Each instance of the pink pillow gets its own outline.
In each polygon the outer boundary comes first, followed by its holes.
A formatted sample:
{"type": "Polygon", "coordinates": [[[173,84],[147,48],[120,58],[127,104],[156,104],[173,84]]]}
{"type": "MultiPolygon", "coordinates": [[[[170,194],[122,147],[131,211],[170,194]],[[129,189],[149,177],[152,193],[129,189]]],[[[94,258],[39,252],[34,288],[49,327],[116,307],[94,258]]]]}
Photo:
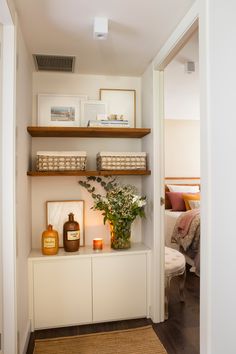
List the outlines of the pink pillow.
{"type": "Polygon", "coordinates": [[[172,206],[172,210],[175,211],[186,211],[186,208],[185,203],[183,197],[183,193],[179,192],[166,192],[167,195],[170,201],[172,206]]]}

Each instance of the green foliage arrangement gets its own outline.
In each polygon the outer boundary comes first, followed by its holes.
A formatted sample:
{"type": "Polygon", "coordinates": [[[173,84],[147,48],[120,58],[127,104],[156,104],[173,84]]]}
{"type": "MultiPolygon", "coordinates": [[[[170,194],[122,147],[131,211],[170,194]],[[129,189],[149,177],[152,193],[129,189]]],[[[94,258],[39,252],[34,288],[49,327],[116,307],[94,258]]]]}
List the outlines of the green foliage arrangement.
{"type": "Polygon", "coordinates": [[[89,192],[94,200],[94,204],[92,209],[102,211],[104,225],[108,220],[112,227],[112,231],[119,240],[116,246],[112,243],[112,248],[121,248],[130,237],[130,231],[132,222],[136,219],[137,216],[143,217],[145,216],[144,207],[146,203],[146,197],[139,196],[135,187],[131,185],[122,185],[117,182],[116,178],[108,177],[103,178],[94,176],[86,177],[86,181],[79,181],[79,184],[89,192]],[[106,193],[102,195],[96,192],[96,187],[90,183],[96,182],[102,186],[106,193]]]}

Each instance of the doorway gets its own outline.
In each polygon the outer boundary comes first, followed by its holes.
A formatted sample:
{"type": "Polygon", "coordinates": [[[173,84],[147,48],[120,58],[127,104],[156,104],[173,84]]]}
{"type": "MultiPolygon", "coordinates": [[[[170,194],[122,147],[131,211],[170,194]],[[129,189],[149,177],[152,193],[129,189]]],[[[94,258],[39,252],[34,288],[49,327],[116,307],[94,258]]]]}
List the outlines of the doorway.
{"type": "MultiPolygon", "coordinates": [[[[185,296],[185,303],[181,303],[179,288],[181,284],[179,277],[173,277],[170,284],[167,309],[169,310],[167,327],[171,327],[177,320],[179,333],[182,340],[181,346],[191,348],[192,353],[198,354],[200,346],[199,339],[200,299],[200,280],[198,276],[200,271],[200,236],[200,199],[200,179],[200,102],[199,95],[200,91],[199,84],[199,50],[198,31],[196,31],[164,69],[164,117],[163,121],[164,141],[163,153],[165,201],[164,216],[164,237],[167,255],[175,257],[179,251],[183,254],[186,261],[186,277],[184,290],[185,296]],[[192,218],[191,227],[188,228],[183,238],[178,230],[178,226],[190,217],[192,218]],[[187,245],[187,238],[189,242],[186,248],[182,247],[182,242],[187,245]],[[189,329],[189,335],[185,338],[184,333],[189,329]],[[187,212],[186,205],[192,209],[187,212]],[[175,240],[171,239],[174,234],[175,240]],[[191,321],[191,331],[189,328],[191,321]]],[[[174,347],[178,350],[181,341],[173,338],[172,342],[174,347]]]]}
{"type": "Polygon", "coordinates": [[[192,35],[198,28],[198,8],[194,6],[179,25],[156,57],[153,62],[153,96],[155,96],[153,110],[153,141],[159,142],[155,144],[153,152],[155,157],[155,162],[153,168],[153,176],[157,188],[154,189],[154,209],[157,216],[154,220],[154,229],[155,239],[154,250],[156,263],[153,271],[157,286],[154,289],[154,298],[159,299],[153,316],[154,322],[159,322],[164,321],[164,293],[165,289],[164,282],[164,249],[165,245],[164,234],[164,211],[165,209],[162,202],[165,195],[164,184],[163,182],[165,178],[164,169],[164,69],[171,61],[192,35]]]}
{"type": "MultiPolygon", "coordinates": [[[[200,92],[199,83],[199,48],[198,31],[196,31],[188,40],[181,50],[174,57],[164,70],[164,118],[163,122],[164,138],[163,156],[164,164],[165,210],[165,220],[164,224],[165,238],[165,245],[172,248],[179,249],[179,245],[175,242],[171,242],[171,238],[176,221],[180,214],[186,211],[186,205],[192,208],[197,207],[201,204],[199,200],[193,203],[185,202],[181,193],[192,193],[200,192],[200,101],[199,96],[200,92]]],[[[197,194],[192,197],[198,198],[201,194],[197,194]]]]}

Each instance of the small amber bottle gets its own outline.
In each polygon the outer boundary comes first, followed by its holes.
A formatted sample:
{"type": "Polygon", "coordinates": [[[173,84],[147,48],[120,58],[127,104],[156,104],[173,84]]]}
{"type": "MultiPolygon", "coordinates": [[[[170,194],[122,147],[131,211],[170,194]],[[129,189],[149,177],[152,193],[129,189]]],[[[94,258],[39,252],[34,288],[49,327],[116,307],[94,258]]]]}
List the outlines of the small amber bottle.
{"type": "Polygon", "coordinates": [[[59,245],[59,241],[58,232],[55,230],[53,230],[53,226],[49,224],[47,228],[42,234],[42,253],[45,255],[54,255],[58,253],[59,245]]]}
{"type": "Polygon", "coordinates": [[[79,250],[80,244],[80,227],[78,222],[74,220],[74,214],[70,212],[68,221],[64,223],[63,232],[63,242],[64,248],[66,252],[75,252],[79,250]]]}

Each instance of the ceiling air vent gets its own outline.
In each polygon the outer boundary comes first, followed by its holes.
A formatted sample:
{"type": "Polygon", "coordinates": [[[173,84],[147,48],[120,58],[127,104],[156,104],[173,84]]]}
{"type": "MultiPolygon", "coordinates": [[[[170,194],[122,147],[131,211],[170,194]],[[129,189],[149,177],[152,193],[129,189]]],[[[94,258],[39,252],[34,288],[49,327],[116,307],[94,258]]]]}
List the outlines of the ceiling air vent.
{"type": "Polygon", "coordinates": [[[65,56],[45,55],[35,54],[33,55],[34,59],[37,72],[38,71],[48,71],[67,72],[74,72],[75,57],[73,56],[65,56]]]}

